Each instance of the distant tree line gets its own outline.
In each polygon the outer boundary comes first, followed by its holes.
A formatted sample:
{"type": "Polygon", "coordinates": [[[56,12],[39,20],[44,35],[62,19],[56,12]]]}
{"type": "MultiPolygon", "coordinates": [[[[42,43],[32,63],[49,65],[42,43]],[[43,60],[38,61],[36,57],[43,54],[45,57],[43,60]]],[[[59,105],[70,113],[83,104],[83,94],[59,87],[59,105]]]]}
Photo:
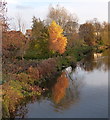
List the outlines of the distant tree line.
{"type": "MultiPolygon", "coordinates": [[[[9,37],[9,33],[7,38],[6,34],[6,28],[5,31],[3,34],[3,44],[5,44],[6,39],[11,39],[7,41],[12,41],[8,44],[2,46],[5,46],[4,50],[6,53],[6,50],[10,51],[9,46],[16,48],[12,50],[16,50],[15,55],[16,56],[17,55],[16,52],[21,51],[24,53],[22,55],[21,53],[22,60],[24,57],[31,58],[46,58],[51,57],[55,55],[62,54],[67,50],[74,47],[78,46],[80,47],[84,45],[91,46],[103,45],[110,46],[110,42],[109,38],[110,34],[110,24],[106,22],[100,23],[96,18],[87,22],[83,24],[80,24],[79,25],[77,16],[74,14],[69,13],[65,8],[58,5],[56,7],[50,6],[49,8],[49,12],[46,20],[41,20],[40,18],[36,18],[35,15],[32,20],[32,33],[30,39],[27,39],[23,37],[22,31],[22,27],[21,23],[22,23],[21,19],[18,19],[18,25],[22,35],[21,35],[23,39],[17,37],[19,36],[13,35],[14,36],[12,37],[11,33],[9,37]],[[18,41],[20,42],[15,42],[18,41]],[[24,46],[24,50],[23,48],[24,46]]],[[[5,14],[3,13],[6,12],[6,2],[5,4],[1,4],[2,7],[0,8],[3,12],[2,11],[4,17],[5,14]],[[2,9],[3,7],[3,11],[2,9]]],[[[7,22],[6,24],[6,19],[3,19],[5,25],[8,26],[7,22]]]]}

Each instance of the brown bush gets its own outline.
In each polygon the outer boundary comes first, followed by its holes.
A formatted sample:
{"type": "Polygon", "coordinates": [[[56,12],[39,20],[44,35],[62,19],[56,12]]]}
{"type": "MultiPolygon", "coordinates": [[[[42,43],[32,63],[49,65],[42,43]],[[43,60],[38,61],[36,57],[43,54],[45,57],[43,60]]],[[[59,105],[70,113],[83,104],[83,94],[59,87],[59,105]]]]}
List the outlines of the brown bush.
{"type": "Polygon", "coordinates": [[[39,71],[37,67],[35,68],[31,66],[28,68],[28,72],[31,77],[31,78],[35,79],[39,79],[39,71]]]}
{"type": "Polygon", "coordinates": [[[38,66],[39,73],[41,77],[44,76],[48,76],[55,72],[56,70],[56,61],[55,60],[50,58],[50,59],[42,61],[38,66]]]}

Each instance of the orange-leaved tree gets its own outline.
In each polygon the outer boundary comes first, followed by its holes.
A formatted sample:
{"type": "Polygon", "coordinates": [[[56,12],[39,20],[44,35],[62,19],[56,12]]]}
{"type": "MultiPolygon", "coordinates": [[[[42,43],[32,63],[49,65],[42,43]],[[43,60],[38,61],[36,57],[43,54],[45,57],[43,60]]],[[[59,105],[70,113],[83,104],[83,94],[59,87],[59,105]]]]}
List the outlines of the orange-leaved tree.
{"type": "Polygon", "coordinates": [[[63,33],[63,29],[61,28],[62,27],[55,23],[57,22],[53,21],[49,27],[49,37],[50,35],[49,44],[49,49],[55,52],[57,52],[61,54],[63,54],[65,52],[67,43],[67,38],[63,36],[65,35],[61,34],[63,33]]]}
{"type": "Polygon", "coordinates": [[[65,97],[66,93],[66,88],[68,88],[69,82],[66,76],[66,74],[67,73],[63,72],[60,77],[57,78],[57,81],[52,90],[52,95],[54,102],[58,104],[58,102],[59,104],[64,97],[65,97]]]}

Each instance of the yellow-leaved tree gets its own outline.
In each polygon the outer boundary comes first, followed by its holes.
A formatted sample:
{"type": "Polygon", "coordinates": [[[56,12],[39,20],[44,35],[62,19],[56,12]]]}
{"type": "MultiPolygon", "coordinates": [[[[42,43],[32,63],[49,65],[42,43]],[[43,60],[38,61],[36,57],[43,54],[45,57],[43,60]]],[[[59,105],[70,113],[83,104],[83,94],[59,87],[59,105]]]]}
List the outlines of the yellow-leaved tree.
{"type": "Polygon", "coordinates": [[[61,54],[63,54],[65,52],[67,43],[67,38],[63,36],[65,35],[61,34],[63,33],[63,29],[61,28],[62,27],[55,23],[57,22],[53,21],[49,27],[49,37],[50,35],[49,44],[49,49],[55,52],[57,52],[61,54]]]}

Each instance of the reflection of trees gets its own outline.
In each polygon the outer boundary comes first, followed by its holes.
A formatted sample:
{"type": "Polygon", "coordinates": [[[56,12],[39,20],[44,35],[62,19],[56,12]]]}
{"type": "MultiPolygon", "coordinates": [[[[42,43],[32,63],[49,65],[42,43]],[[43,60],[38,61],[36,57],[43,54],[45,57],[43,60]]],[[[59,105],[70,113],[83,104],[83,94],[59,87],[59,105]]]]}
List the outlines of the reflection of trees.
{"type": "Polygon", "coordinates": [[[84,69],[86,71],[90,71],[94,70],[94,69],[96,65],[96,64],[97,63],[93,62],[94,58],[93,54],[91,52],[87,57],[86,56],[80,64],[80,67],[84,69]]]}
{"type": "Polygon", "coordinates": [[[94,53],[96,54],[92,53],[90,54],[86,57],[80,62],[80,67],[86,71],[88,71],[89,72],[95,70],[93,69],[97,69],[107,71],[109,68],[110,70],[110,58],[108,56],[110,52],[110,50],[108,50],[104,51],[101,55],[100,53],[100,57],[99,55],[98,57],[99,53],[94,53]],[[95,55],[97,56],[94,56],[95,55]]]}
{"type": "Polygon", "coordinates": [[[35,96],[31,96],[33,97],[28,97],[24,98],[22,102],[21,101],[21,105],[20,103],[19,106],[16,111],[14,115],[13,114],[13,118],[23,118],[21,119],[26,118],[27,118],[27,115],[29,111],[29,110],[28,106],[27,108],[28,104],[31,104],[35,102],[35,101],[39,102],[43,99],[35,96]]]}
{"type": "Polygon", "coordinates": [[[55,110],[57,111],[65,109],[69,107],[78,100],[79,96],[79,94],[78,87],[74,85],[76,84],[72,82],[74,81],[68,79],[66,76],[66,74],[67,73],[63,72],[60,77],[58,77],[57,81],[52,90],[52,96],[55,104],[54,105],[55,110]]]}
{"type": "Polygon", "coordinates": [[[68,78],[67,80],[66,74],[64,71],[59,78],[58,76],[57,82],[53,88],[52,91],[53,100],[56,101],[54,102],[58,104],[62,99],[65,95],[66,89],[67,88],[69,83],[68,82],[68,78]]]}
{"type": "Polygon", "coordinates": [[[104,60],[104,64],[106,65],[106,69],[107,67],[110,71],[110,49],[107,49],[107,50],[103,52],[103,56],[109,56],[105,59],[104,60]]]}
{"type": "Polygon", "coordinates": [[[28,113],[28,108],[25,106],[20,106],[17,113],[16,114],[16,118],[26,118],[26,114],[28,113]]]}

